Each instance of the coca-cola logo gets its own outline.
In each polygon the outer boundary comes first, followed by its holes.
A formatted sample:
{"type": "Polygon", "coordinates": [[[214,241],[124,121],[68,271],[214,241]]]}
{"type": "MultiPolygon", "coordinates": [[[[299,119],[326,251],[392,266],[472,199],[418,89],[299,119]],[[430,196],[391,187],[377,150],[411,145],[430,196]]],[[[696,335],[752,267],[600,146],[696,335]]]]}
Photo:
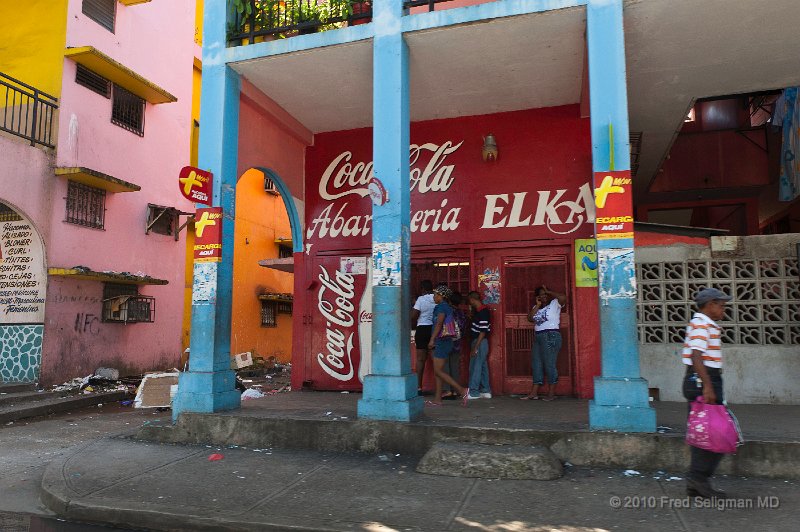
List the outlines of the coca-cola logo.
{"type": "Polygon", "coordinates": [[[351,330],[355,324],[354,313],[355,307],[353,301],[355,293],[353,275],[337,271],[332,279],[326,268],[320,264],[321,273],[317,276],[321,284],[318,294],[318,309],[326,321],[325,340],[325,352],[318,353],[317,360],[323,370],[332,378],[342,381],[348,381],[354,376],[354,369],[352,363],[352,355],[355,331],[351,330]]]}
{"type": "MultiPolygon", "coordinates": [[[[453,173],[455,166],[444,164],[448,156],[457,151],[463,143],[454,144],[449,140],[440,145],[429,143],[410,146],[410,188],[424,194],[430,191],[437,192],[447,191],[454,183],[453,173]],[[426,163],[421,159],[422,152],[429,152],[431,156],[426,163]]],[[[352,163],[352,152],[346,150],[334,158],[323,173],[318,188],[320,197],[324,200],[332,201],[350,195],[365,197],[369,195],[368,185],[373,180],[373,161],[352,163]]]]}
{"type": "Polygon", "coordinates": [[[372,312],[362,311],[360,314],[359,318],[359,322],[362,323],[371,323],[372,321],[372,312]]]}

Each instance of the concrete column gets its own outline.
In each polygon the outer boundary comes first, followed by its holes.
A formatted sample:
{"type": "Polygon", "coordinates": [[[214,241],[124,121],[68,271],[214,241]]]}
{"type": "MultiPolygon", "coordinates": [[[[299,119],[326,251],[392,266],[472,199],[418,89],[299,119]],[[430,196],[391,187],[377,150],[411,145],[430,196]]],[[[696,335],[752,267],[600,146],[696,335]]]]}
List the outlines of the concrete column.
{"type": "Polygon", "coordinates": [[[189,371],[180,374],[178,391],[173,403],[173,421],[184,411],[209,412],[238,408],[240,404],[240,394],[235,388],[235,374],[230,368],[231,302],[233,276],[234,210],[237,169],[240,80],[238,74],[224,64],[222,54],[226,44],[225,30],[228,10],[226,0],[207,0],[204,13],[203,69],[201,109],[202,124],[199,143],[199,166],[214,173],[213,205],[223,207],[223,242],[221,262],[194,263],[193,272],[192,325],[191,331],[189,371]]]}
{"type": "Polygon", "coordinates": [[[372,237],[373,241],[373,264],[391,254],[399,251],[400,274],[394,284],[375,286],[385,270],[373,272],[372,374],[365,376],[362,397],[358,404],[359,418],[406,421],[416,419],[422,412],[422,399],[417,394],[416,376],[411,372],[409,312],[411,307],[409,286],[410,274],[410,225],[409,142],[409,82],[408,51],[401,32],[402,0],[382,0],[373,4],[373,22],[375,33],[373,47],[373,142],[374,174],[384,187],[388,200],[384,205],[373,205],[372,237]]]}
{"type": "MultiPolygon", "coordinates": [[[[595,393],[589,407],[590,428],[594,430],[615,430],[629,432],[656,432],[655,411],[649,405],[647,381],[640,377],[636,308],[636,292],[633,232],[626,237],[602,239],[597,240],[599,278],[602,376],[595,378],[595,393]]],[[[587,33],[593,166],[594,172],[630,170],[630,156],[622,0],[589,0],[587,7],[587,33]]],[[[628,210],[632,215],[632,200],[627,197],[628,210]]],[[[596,233],[600,235],[600,224],[596,224],[596,233]]],[[[630,196],[632,186],[625,193],[630,196]]]]}

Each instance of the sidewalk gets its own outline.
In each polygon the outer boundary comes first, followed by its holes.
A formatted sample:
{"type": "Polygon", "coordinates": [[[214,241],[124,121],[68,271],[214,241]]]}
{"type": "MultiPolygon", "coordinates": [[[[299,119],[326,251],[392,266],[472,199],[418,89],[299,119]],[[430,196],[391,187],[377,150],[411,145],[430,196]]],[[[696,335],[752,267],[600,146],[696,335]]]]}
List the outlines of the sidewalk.
{"type": "Polygon", "coordinates": [[[119,438],[101,439],[51,463],[43,478],[43,501],[63,518],[162,530],[316,530],[528,531],[567,530],[571,532],[605,530],[731,530],[754,526],[759,531],[794,531],[800,515],[800,484],[797,480],[721,478],[717,482],[745,509],[669,508],[687,502],[681,473],[674,471],[626,477],[622,471],[567,467],[564,478],[553,481],[485,480],[424,475],[415,472],[417,458],[406,456],[213,447],[202,445],[164,445],[119,438]],[[759,497],[778,497],[761,500],[779,508],[759,508],[759,497]],[[222,453],[225,458],[214,462],[207,460],[211,453],[222,453]]]}

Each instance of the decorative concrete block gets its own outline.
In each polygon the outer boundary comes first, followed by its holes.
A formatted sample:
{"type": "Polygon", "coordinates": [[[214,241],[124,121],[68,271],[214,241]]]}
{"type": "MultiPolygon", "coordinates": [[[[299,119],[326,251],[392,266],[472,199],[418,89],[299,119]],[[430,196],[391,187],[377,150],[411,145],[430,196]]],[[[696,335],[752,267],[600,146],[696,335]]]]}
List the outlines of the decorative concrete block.
{"type": "Polygon", "coordinates": [[[449,476],[483,478],[496,478],[526,480],[554,480],[563,476],[563,466],[554,453],[545,447],[508,445],[489,445],[452,442],[441,442],[435,444],[423,457],[417,467],[417,472],[449,476]]]}

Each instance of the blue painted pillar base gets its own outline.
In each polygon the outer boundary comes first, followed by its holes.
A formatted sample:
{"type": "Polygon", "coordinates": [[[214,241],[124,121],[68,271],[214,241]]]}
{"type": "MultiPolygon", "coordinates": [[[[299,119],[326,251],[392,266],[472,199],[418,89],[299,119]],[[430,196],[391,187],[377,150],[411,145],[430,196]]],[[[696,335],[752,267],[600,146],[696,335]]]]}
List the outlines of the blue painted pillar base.
{"type": "Polygon", "coordinates": [[[198,372],[192,371],[181,373],[179,377],[179,390],[173,400],[172,409],[172,418],[173,422],[177,421],[179,415],[184,411],[210,413],[239,408],[241,404],[241,393],[235,389],[235,372],[230,370],[210,372],[198,372]]]}
{"type": "Polygon", "coordinates": [[[656,432],[656,411],[650,406],[647,381],[640,378],[596,377],[594,382],[595,386],[595,398],[589,404],[589,422],[591,430],[612,430],[622,432],[656,432]]]}
{"type": "Polygon", "coordinates": [[[358,418],[367,419],[397,421],[413,421],[419,418],[423,410],[423,399],[417,393],[417,378],[415,374],[409,373],[404,375],[395,376],[383,375],[368,375],[364,378],[362,399],[358,401],[358,418]]]}

